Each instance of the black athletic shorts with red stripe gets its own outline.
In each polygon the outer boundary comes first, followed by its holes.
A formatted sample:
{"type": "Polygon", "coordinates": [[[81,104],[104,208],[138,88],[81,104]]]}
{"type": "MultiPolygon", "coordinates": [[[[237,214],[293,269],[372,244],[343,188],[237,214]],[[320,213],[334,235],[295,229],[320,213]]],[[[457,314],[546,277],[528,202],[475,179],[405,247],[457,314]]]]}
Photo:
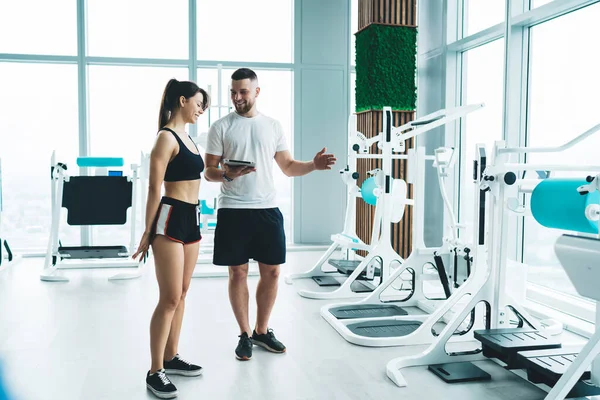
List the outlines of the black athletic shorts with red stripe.
{"type": "Polygon", "coordinates": [[[185,202],[169,197],[162,197],[157,214],[154,221],[152,230],[153,236],[159,235],[163,235],[172,240],[184,244],[191,244],[201,241],[200,226],[200,210],[199,203],[194,204],[185,202]]]}

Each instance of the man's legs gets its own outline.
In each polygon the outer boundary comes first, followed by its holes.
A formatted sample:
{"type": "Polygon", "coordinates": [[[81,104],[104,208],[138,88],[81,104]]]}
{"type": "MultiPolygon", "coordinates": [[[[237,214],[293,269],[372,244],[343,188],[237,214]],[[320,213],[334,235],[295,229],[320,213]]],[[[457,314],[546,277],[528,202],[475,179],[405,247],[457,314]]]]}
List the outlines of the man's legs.
{"type": "Polygon", "coordinates": [[[251,332],[249,322],[249,297],[247,281],[248,269],[248,263],[229,267],[229,296],[233,311],[240,329],[239,341],[235,351],[236,358],[239,360],[250,360],[252,357],[252,351],[251,332]]]}
{"type": "Polygon", "coordinates": [[[253,226],[247,222],[253,210],[240,209],[220,208],[217,215],[217,225],[215,230],[213,260],[214,265],[228,266],[229,277],[228,284],[228,291],[230,303],[235,317],[238,323],[240,331],[238,346],[235,351],[236,358],[240,360],[249,360],[252,356],[251,330],[249,322],[249,294],[247,281],[250,241],[253,237],[252,232],[248,232],[248,226],[253,226]]]}
{"type": "Polygon", "coordinates": [[[268,323],[277,295],[279,272],[280,274],[280,266],[261,263],[259,261],[260,275],[260,279],[257,288],[256,296],[257,306],[257,319],[254,331],[252,337],[253,344],[258,345],[272,352],[279,353],[284,353],[286,348],[275,336],[272,330],[268,328],[268,323]]]}
{"type": "Polygon", "coordinates": [[[256,293],[257,309],[257,319],[255,329],[256,333],[260,335],[267,333],[269,318],[277,296],[278,286],[278,282],[280,271],[280,265],[270,265],[259,262],[260,278],[257,287],[256,293]]]}
{"type": "Polygon", "coordinates": [[[252,336],[252,342],[272,352],[281,353],[286,352],[286,347],[276,339],[274,333],[268,326],[270,317],[277,295],[280,270],[280,264],[285,263],[286,244],[283,220],[283,216],[278,208],[260,210],[256,215],[255,225],[260,228],[253,243],[253,250],[254,258],[259,262],[260,278],[256,291],[257,311],[257,319],[254,332],[252,336]]]}
{"type": "Polygon", "coordinates": [[[230,302],[236,319],[240,328],[240,334],[245,332],[249,335],[251,335],[251,329],[250,329],[248,312],[249,304],[249,294],[247,282],[248,270],[248,263],[241,265],[229,267],[229,284],[228,286],[230,302]]]}

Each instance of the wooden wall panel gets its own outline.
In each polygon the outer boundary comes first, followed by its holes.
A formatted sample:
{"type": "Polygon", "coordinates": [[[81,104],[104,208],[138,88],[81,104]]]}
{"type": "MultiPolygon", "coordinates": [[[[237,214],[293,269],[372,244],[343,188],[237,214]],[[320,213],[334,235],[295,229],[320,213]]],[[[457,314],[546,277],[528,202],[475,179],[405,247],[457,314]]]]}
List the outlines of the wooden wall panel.
{"type": "MultiPolygon", "coordinates": [[[[405,210],[403,219],[398,223],[392,225],[392,246],[401,257],[406,258],[410,253],[412,245],[412,206],[408,206],[405,210]]],[[[368,205],[361,199],[357,199],[356,210],[356,231],[359,237],[366,243],[370,243],[373,226],[373,220],[375,213],[375,206],[368,205]]],[[[375,136],[383,130],[383,112],[379,109],[357,113],[357,129],[368,138],[375,136]]],[[[359,175],[357,183],[360,187],[367,177],[367,171],[377,168],[382,168],[382,159],[359,159],[357,168],[359,175]]],[[[406,180],[407,160],[393,160],[392,167],[392,178],[406,180]]],[[[397,127],[414,119],[415,113],[411,111],[393,111],[393,126],[397,127]]],[[[376,144],[370,148],[370,154],[381,153],[376,144]]],[[[408,184],[408,198],[413,196],[412,184],[408,184]]],[[[407,149],[414,146],[412,138],[407,145],[407,149]]]]}
{"type": "Polygon", "coordinates": [[[417,27],[417,18],[416,11],[417,9],[416,0],[359,0],[358,11],[358,29],[359,31],[371,24],[378,24],[398,26],[406,26],[417,27]]]}

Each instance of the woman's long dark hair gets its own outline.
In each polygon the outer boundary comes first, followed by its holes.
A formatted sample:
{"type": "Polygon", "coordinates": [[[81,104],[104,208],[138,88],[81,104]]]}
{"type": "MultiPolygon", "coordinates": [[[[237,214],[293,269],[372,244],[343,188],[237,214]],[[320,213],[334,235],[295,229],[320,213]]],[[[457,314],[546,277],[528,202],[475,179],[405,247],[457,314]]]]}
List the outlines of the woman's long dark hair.
{"type": "Polygon", "coordinates": [[[207,109],[209,102],[208,95],[205,90],[199,87],[196,83],[189,81],[178,81],[175,79],[170,79],[164,90],[160,107],[159,115],[158,128],[160,130],[166,125],[176,110],[180,107],[179,100],[181,96],[182,96],[188,99],[200,92],[203,97],[203,101],[202,105],[203,109],[207,109]]]}

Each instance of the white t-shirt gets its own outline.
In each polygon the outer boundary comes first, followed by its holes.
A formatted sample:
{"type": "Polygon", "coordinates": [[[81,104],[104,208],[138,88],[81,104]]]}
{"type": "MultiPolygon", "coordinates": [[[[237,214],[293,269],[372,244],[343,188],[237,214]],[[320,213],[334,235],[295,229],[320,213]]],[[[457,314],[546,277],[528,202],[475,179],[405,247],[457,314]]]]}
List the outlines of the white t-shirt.
{"type": "Polygon", "coordinates": [[[213,155],[220,156],[224,159],[230,159],[256,162],[256,171],[234,179],[232,182],[223,182],[221,188],[218,204],[218,208],[247,208],[260,209],[276,207],[276,191],[273,176],[273,163],[276,152],[288,150],[282,126],[278,121],[260,113],[254,117],[249,118],[238,115],[235,111],[213,123],[209,129],[206,152],[213,155]]]}

